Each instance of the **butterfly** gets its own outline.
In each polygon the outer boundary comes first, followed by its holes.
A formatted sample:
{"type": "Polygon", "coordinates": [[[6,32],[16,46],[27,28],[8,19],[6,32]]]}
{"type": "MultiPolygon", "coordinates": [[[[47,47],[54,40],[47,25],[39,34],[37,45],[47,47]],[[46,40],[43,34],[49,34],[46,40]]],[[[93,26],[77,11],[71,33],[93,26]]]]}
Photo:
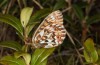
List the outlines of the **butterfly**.
{"type": "Polygon", "coordinates": [[[56,10],[58,11],[55,11],[48,15],[38,27],[33,35],[32,40],[32,46],[34,46],[36,48],[50,48],[55,47],[63,43],[64,40],[66,36],[66,29],[64,28],[63,21],[63,16],[61,12],[62,11],[56,10]]]}

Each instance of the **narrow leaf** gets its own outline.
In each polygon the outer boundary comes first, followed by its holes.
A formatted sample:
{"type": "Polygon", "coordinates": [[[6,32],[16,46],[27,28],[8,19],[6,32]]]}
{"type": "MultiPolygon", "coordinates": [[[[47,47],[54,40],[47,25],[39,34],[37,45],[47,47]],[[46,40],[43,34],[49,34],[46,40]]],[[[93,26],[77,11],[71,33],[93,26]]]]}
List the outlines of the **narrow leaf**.
{"type": "Polygon", "coordinates": [[[66,4],[65,0],[58,0],[58,1],[55,5],[53,10],[58,10],[58,9],[66,7],[67,4],[66,4]]]}
{"type": "Polygon", "coordinates": [[[46,59],[39,65],[47,65],[47,59],[46,59]]]}
{"type": "Polygon", "coordinates": [[[19,20],[20,19],[18,19],[15,17],[11,15],[4,15],[0,14],[0,21],[8,24],[14,27],[21,35],[22,37],[23,35],[23,29],[21,24],[19,20]]]}
{"type": "Polygon", "coordinates": [[[39,48],[41,49],[36,49],[34,53],[32,54],[32,58],[31,65],[39,65],[45,61],[46,61],[47,57],[53,52],[55,48],[47,48],[49,49],[45,48],[39,48]]]}
{"type": "Polygon", "coordinates": [[[29,65],[29,64],[31,60],[31,55],[27,53],[23,52],[15,52],[14,54],[15,58],[18,58],[23,57],[27,65],[29,65]]]}
{"type": "Polygon", "coordinates": [[[83,20],[84,16],[81,8],[75,4],[72,6],[75,13],[77,17],[81,20],[83,20]]]}
{"type": "Polygon", "coordinates": [[[9,48],[17,51],[21,51],[22,46],[17,42],[13,41],[2,41],[4,42],[0,42],[0,46],[3,47],[9,48]]]}
{"type": "Polygon", "coordinates": [[[29,24],[26,28],[25,30],[27,37],[33,28],[38,22],[33,22],[33,24],[29,24]]]}
{"type": "Polygon", "coordinates": [[[23,27],[25,28],[27,24],[28,23],[33,10],[33,8],[27,7],[23,9],[22,10],[20,15],[20,19],[23,27]]]}
{"type": "Polygon", "coordinates": [[[2,6],[6,3],[7,3],[7,0],[1,0],[0,3],[0,9],[1,7],[2,6]]]}
{"type": "Polygon", "coordinates": [[[92,16],[87,19],[87,25],[90,25],[94,23],[100,22],[100,14],[95,14],[97,15],[92,16]]]}
{"type": "Polygon", "coordinates": [[[18,65],[18,64],[14,62],[10,62],[5,60],[1,60],[3,61],[0,61],[0,64],[5,65],[18,65]]]}
{"type": "Polygon", "coordinates": [[[5,64],[6,65],[6,63],[10,63],[8,64],[7,65],[26,65],[23,59],[19,58],[19,59],[14,58],[16,57],[10,56],[3,56],[5,57],[1,58],[0,63],[5,64]]]}

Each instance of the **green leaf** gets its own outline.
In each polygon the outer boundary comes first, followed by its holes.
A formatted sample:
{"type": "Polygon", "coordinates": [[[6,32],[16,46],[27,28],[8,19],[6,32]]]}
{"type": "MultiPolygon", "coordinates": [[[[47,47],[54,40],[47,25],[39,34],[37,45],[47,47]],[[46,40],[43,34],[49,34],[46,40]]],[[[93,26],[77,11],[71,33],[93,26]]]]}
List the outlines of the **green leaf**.
{"type": "Polygon", "coordinates": [[[45,9],[47,8],[43,9],[42,9],[38,11],[35,13],[34,14],[30,19],[29,24],[34,24],[34,22],[35,22],[48,15],[51,11],[51,9],[47,9],[49,8],[45,9]]]}
{"type": "Polygon", "coordinates": [[[32,54],[32,58],[31,65],[39,65],[45,61],[46,61],[47,57],[53,52],[55,48],[39,48],[41,49],[36,49],[34,53],[32,54]]]}
{"type": "Polygon", "coordinates": [[[53,10],[57,10],[61,8],[63,8],[67,5],[65,1],[66,0],[58,0],[58,1],[55,5],[53,10]]]}
{"type": "Polygon", "coordinates": [[[11,56],[3,56],[5,57],[1,58],[0,63],[6,65],[26,65],[25,62],[22,58],[16,59],[15,57],[11,56]]]}
{"type": "Polygon", "coordinates": [[[84,16],[82,10],[78,5],[74,4],[72,7],[77,17],[81,20],[85,19],[84,18],[84,16]]]}
{"type": "Polygon", "coordinates": [[[6,60],[2,61],[4,60],[0,61],[0,64],[5,65],[18,65],[18,64],[14,62],[4,61],[6,60]]]}
{"type": "Polygon", "coordinates": [[[47,59],[46,59],[39,65],[47,65],[47,59]]]}
{"type": "Polygon", "coordinates": [[[27,65],[29,65],[29,64],[31,60],[31,55],[29,53],[21,52],[15,52],[14,54],[15,58],[20,58],[22,56],[24,59],[27,65]]]}
{"type": "Polygon", "coordinates": [[[98,55],[96,49],[95,49],[93,40],[90,38],[89,38],[85,41],[84,46],[84,54],[85,60],[89,63],[93,63],[97,61],[98,59],[98,55]]]}
{"type": "Polygon", "coordinates": [[[88,24],[86,25],[90,25],[94,23],[100,22],[100,14],[97,14],[88,18],[86,23],[88,24]]]}
{"type": "Polygon", "coordinates": [[[1,0],[0,3],[0,9],[6,2],[7,4],[7,0],[1,0]]]}
{"type": "Polygon", "coordinates": [[[4,15],[0,14],[0,21],[8,24],[14,27],[20,34],[21,35],[23,36],[23,29],[20,21],[18,21],[20,20],[15,17],[11,15],[4,15]]]}
{"type": "Polygon", "coordinates": [[[26,27],[28,23],[33,10],[33,8],[28,7],[24,7],[26,8],[23,8],[20,15],[20,19],[23,27],[25,28],[26,27]]]}
{"type": "Polygon", "coordinates": [[[9,48],[17,51],[21,51],[22,46],[17,42],[13,41],[2,41],[4,42],[0,42],[0,46],[3,47],[9,48]]]}
{"type": "Polygon", "coordinates": [[[33,22],[33,24],[29,24],[26,28],[25,30],[27,37],[33,28],[38,22],[33,22]]]}

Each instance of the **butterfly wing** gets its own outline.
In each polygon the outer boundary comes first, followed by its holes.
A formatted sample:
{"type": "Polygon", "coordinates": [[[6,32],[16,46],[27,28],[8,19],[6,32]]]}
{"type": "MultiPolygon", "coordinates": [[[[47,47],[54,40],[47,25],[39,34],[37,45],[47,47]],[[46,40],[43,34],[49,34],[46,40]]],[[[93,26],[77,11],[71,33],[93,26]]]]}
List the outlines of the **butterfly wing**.
{"type": "Polygon", "coordinates": [[[58,10],[56,11],[55,11],[50,14],[45,18],[36,31],[33,36],[32,41],[33,44],[32,45],[36,48],[42,48],[40,47],[46,48],[50,48],[55,47],[61,44],[62,44],[63,41],[66,35],[66,31],[63,25],[63,17],[62,13],[58,10]]]}

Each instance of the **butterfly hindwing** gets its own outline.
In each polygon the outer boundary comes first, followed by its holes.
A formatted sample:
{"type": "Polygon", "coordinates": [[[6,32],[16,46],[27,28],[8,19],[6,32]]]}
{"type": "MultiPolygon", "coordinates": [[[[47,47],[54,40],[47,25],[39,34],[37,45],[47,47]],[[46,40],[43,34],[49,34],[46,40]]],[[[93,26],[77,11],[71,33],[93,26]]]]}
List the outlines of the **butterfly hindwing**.
{"type": "Polygon", "coordinates": [[[63,25],[63,17],[62,13],[58,10],[56,11],[55,11],[50,14],[45,18],[36,31],[33,36],[32,41],[34,47],[39,48],[41,47],[46,48],[50,48],[55,47],[61,44],[63,41],[66,35],[66,31],[63,25]]]}

